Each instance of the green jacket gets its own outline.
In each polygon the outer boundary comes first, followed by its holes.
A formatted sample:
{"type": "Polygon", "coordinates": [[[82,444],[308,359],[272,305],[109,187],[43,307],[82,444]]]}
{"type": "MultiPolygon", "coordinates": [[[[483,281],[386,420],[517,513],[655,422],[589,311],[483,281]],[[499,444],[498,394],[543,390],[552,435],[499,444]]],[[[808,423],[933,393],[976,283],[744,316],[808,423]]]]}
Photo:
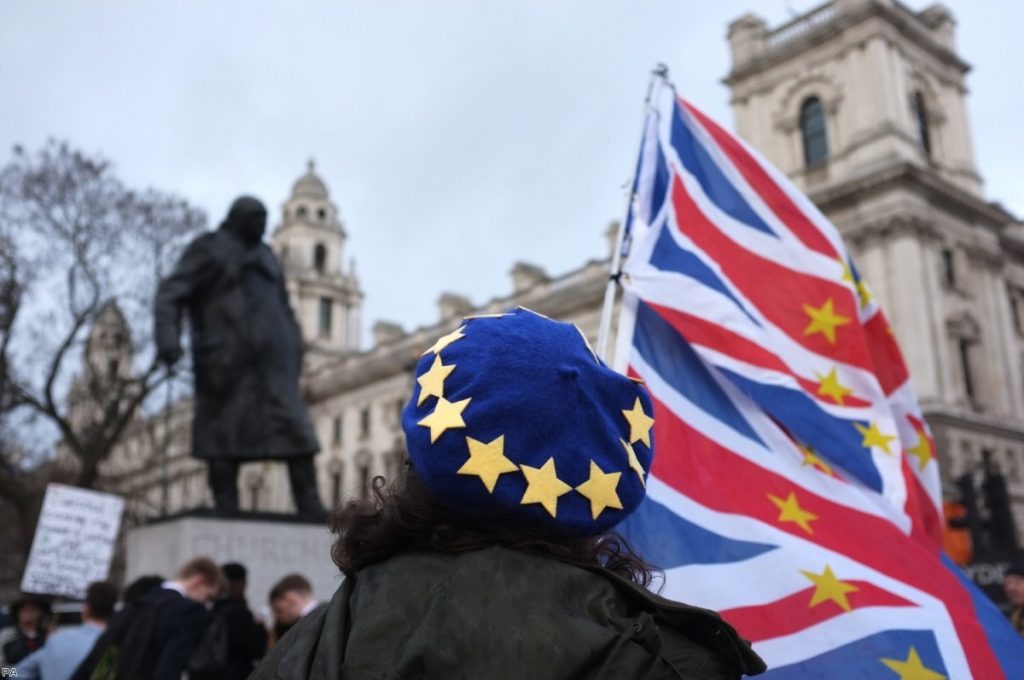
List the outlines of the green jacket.
{"type": "Polygon", "coordinates": [[[725,621],[713,612],[665,600],[606,571],[584,569],[541,556],[495,547],[462,554],[406,553],[366,568],[343,582],[328,605],[302,619],[271,651],[249,680],[340,680],[387,679],[492,680],[525,678],[530,680],[729,679],[764,671],[764,663],[725,621]]]}

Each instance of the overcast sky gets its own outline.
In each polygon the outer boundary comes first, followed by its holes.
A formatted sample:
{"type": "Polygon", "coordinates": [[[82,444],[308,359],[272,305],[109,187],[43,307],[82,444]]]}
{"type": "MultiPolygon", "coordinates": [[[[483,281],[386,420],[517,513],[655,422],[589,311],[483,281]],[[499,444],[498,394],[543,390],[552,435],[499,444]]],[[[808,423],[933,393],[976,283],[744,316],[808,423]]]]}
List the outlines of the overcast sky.
{"type": "MultiPolygon", "coordinates": [[[[347,255],[355,258],[366,298],[364,324],[388,318],[409,328],[436,320],[435,301],[442,291],[461,292],[478,303],[509,291],[508,270],[516,260],[531,261],[558,275],[607,252],[603,234],[609,222],[619,217],[638,139],[648,70],[664,61],[683,95],[731,128],[727,89],[719,82],[729,69],[726,24],[751,10],[775,25],[817,4],[800,0],[634,1],[467,0],[143,2],[139,0],[26,0],[0,3],[0,161],[5,163],[15,142],[34,149],[52,135],[110,158],[128,184],[177,192],[205,209],[215,225],[235,195],[250,192],[266,200],[276,226],[281,204],[310,157],[315,158],[349,233],[347,255]]],[[[1024,149],[1019,26],[1024,25],[1024,3],[947,0],[957,19],[960,55],[975,67],[968,80],[976,155],[988,197],[1024,214],[1024,186],[1019,157],[1024,149]]]]}

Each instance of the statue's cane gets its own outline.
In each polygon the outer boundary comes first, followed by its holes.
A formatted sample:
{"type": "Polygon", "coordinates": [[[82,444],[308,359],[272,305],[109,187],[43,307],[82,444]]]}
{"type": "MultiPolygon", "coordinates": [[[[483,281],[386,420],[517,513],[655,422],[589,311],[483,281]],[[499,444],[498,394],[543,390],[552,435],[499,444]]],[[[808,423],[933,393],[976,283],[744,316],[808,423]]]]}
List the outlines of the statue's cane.
{"type": "Polygon", "coordinates": [[[173,387],[175,372],[173,365],[169,363],[167,367],[166,384],[166,392],[163,423],[164,427],[161,457],[161,516],[167,516],[169,507],[169,463],[171,436],[173,393],[173,387]]]}

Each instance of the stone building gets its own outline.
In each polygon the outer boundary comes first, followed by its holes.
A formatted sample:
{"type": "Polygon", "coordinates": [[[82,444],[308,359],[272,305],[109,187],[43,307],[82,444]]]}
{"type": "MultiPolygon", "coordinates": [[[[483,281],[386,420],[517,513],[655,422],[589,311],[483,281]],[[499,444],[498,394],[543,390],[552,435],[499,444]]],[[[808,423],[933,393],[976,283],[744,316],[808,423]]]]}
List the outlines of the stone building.
{"type": "MultiPolygon", "coordinates": [[[[948,479],[989,461],[1007,474],[1019,514],[1024,507],[1024,306],[1024,226],[999,205],[985,200],[973,153],[966,106],[966,63],[956,54],[953,17],[939,5],[915,13],[893,0],[835,0],[773,29],[753,14],[736,19],[728,28],[733,66],[724,81],[730,89],[738,132],[792,177],[838,227],[899,337],[948,479]]],[[[393,474],[404,455],[399,413],[411,389],[411,368],[422,351],[469,313],[493,313],[518,304],[576,323],[593,339],[596,335],[608,261],[593,261],[557,278],[526,262],[511,266],[512,292],[478,306],[454,293],[440,295],[437,324],[409,331],[380,320],[373,326],[371,348],[359,349],[361,293],[353,264],[342,266],[346,233],[324,184],[311,165],[286,202],[272,241],[287,270],[291,297],[310,348],[303,386],[323,449],[318,459],[321,495],[329,504],[366,493],[373,476],[393,474]]],[[[107,464],[107,486],[128,494],[141,517],[160,507],[161,479],[168,479],[169,511],[205,502],[205,470],[187,455],[188,404],[179,404],[172,415],[175,425],[164,476],[138,437],[107,464]]],[[[290,501],[284,470],[272,464],[249,465],[241,474],[243,508],[288,510],[290,501]]]]}
{"type": "Polygon", "coordinates": [[[968,65],[956,54],[954,18],[939,4],[915,13],[894,0],[834,0],[771,30],[756,15],[741,16],[728,29],[734,67],[724,80],[731,92],[737,131],[796,182],[840,230],[860,270],[885,311],[904,352],[921,405],[934,432],[946,480],[977,469],[987,461],[1006,474],[1016,503],[1018,532],[1024,528],[1024,336],[1020,309],[1022,302],[1022,225],[998,204],[986,200],[974,156],[966,102],[968,65]]]}

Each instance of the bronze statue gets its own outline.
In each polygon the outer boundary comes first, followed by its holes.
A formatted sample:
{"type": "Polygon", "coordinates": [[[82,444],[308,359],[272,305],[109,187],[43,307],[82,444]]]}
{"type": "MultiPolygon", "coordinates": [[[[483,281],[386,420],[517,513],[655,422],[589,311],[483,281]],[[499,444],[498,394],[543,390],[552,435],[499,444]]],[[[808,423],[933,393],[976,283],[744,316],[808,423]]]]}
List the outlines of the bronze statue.
{"type": "Polygon", "coordinates": [[[196,238],[185,251],[172,273],[160,282],[155,302],[155,332],[158,357],[171,366],[181,357],[180,330],[182,311],[187,309],[190,322],[195,384],[195,407],[193,425],[193,456],[208,462],[209,482],[218,511],[235,511],[239,508],[237,479],[240,463],[267,459],[287,461],[291,486],[298,514],[319,517],[325,514],[317,489],[313,457],[320,449],[298,387],[303,348],[301,334],[288,300],[281,267],[270,248],[262,242],[268,214],[260,200],[245,195],[235,200],[218,230],[196,238]]]}

